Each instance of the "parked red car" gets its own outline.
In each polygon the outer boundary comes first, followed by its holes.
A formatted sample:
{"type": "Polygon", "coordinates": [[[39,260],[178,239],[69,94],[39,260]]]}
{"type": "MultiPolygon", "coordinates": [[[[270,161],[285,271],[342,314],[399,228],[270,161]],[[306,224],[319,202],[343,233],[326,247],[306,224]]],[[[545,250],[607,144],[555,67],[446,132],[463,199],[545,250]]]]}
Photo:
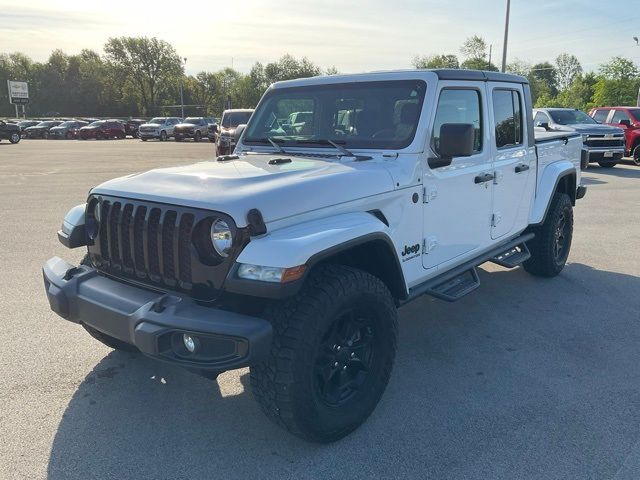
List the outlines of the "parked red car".
{"type": "Polygon", "coordinates": [[[99,120],[79,129],[78,132],[78,137],[84,140],[92,138],[99,139],[106,139],[113,138],[124,139],[126,135],[124,124],[118,120],[99,120]]]}
{"type": "Polygon", "coordinates": [[[622,128],[625,132],[626,150],[626,155],[631,157],[636,166],[640,166],[640,107],[599,107],[591,109],[589,115],[596,121],[622,128]]]}

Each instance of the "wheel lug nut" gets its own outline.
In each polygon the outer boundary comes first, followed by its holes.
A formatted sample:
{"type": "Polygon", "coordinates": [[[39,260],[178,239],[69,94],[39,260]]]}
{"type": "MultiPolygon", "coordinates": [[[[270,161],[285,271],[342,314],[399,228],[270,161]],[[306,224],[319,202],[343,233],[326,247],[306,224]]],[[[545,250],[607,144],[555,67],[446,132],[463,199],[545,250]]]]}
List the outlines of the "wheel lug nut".
{"type": "Polygon", "coordinates": [[[346,370],[347,368],[347,367],[345,364],[342,368],[342,370],[346,370]]]}
{"type": "Polygon", "coordinates": [[[337,363],[336,361],[334,364],[334,367],[338,367],[339,365],[338,361],[337,363]]]}
{"type": "Polygon", "coordinates": [[[350,355],[351,358],[354,358],[355,357],[355,353],[352,352],[350,355]]]}
{"type": "Polygon", "coordinates": [[[341,346],[337,346],[336,350],[339,351],[341,350],[341,346]]]}

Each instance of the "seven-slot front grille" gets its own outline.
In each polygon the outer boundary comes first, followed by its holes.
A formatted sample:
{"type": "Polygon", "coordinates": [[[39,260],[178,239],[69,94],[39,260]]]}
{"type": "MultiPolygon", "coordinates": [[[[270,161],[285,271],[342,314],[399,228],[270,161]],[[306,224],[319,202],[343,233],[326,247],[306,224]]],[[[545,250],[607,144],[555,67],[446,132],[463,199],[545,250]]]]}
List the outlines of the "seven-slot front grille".
{"type": "Polygon", "coordinates": [[[191,238],[195,217],[194,213],[179,211],[170,206],[145,204],[117,199],[103,199],[101,204],[99,233],[95,250],[99,252],[101,268],[115,274],[120,273],[156,284],[188,290],[192,284],[191,271],[191,238]]]}

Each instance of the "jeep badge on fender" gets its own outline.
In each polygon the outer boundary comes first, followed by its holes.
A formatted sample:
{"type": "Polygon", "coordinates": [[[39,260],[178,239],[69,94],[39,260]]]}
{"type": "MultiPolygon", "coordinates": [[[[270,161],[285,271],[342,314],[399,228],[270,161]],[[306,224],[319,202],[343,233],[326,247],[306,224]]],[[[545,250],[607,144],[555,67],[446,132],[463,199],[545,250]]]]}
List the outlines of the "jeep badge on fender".
{"type": "MultiPolygon", "coordinates": [[[[92,189],[83,203],[69,210],[57,235],[65,247],[86,249],[85,259],[77,267],[55,256],[44,264],[44,283],[50,306],[58,315],[85,328],[92,337],[115,349],[134,351],[211,378],[227,370],[250,367],[251,389],[267,417],[294,434],[316,442],[333,442],[357,429],[374,410],[388,383],[397,347],[397,307],[426,294],[448,302],[457,300],[480,286],[476,266],[488,261],[510,268],[521,266],[533,275],[552,277],[561,273],[569,254],[573,232],[573,206],[585,193],[580,168],[582,137],[578,132],[534,132],[528,79],[510,74],[464,70],[422,70],[305,78],[270,85],[228,155],[189,166],[160,169],[107,181],[92,189]]],[[[146,133],[164,138],[175,133],[164,129],[167,119],[161,118],[146,133]]]]}

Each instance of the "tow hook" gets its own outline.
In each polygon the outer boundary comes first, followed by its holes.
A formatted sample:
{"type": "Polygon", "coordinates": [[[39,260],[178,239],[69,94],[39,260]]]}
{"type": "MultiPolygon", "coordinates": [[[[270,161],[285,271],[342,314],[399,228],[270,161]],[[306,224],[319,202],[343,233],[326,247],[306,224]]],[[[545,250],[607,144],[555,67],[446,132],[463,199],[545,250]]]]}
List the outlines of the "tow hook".
{"type": "Polygon", "coordinates": [[[153,303],[151,309],[156,313],[162,313],[168,306],[175,305],[181,301],[180,297],[172,296],[174,295],[165,294],[153,303]]]}

